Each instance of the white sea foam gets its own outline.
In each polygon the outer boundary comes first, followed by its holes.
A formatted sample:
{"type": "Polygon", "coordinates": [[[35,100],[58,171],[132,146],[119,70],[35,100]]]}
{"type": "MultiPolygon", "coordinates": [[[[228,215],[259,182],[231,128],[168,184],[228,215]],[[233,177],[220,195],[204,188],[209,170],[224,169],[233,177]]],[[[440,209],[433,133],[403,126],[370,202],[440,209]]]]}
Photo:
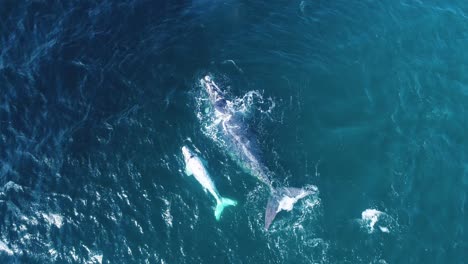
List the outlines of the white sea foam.
{"type": "Polygon", "coordinates": [[[19,185],[11,181],[10,181],[6,183],[3,188],[3,191],[6,192],[10,190],[14,190],[16,192],[23,191],[23,190],[22,186],[19,185]]]}
{"type": "Polygon", "coordinates": [[[11,256],[13,255],[13,251],[2,241],[0,239],[0,252],[4,252],[8,255],[11,256]]]}
{"type": "Polygon", "coordinates": [[[386,214],[378,210],[374,209],[367,209],[361,213],[361,225],[366,229],[367,229],[369,233],[373,233],[375,230],[376,224],[377,226],[381,232],[386,233],[390,233],[390,228],[381,223],[382,218],[389,218],[386,214]]]}
{"type": "Polygon", "coordinates": [[[57,214],[48,213],[50,214],[48,214],[42,213],[43,218],[51,225],[55,225],[57,228],[61,228],[63,224],[63,217],[57,214]]]}
{"type": "Polygon", "coordinates": [[[51,259],[56,260],[57,256],[58,258],[58,254],[57,250],[56,250],[52,248],[50,248],[48,252],[51,258],[51,259]]]}
{"type": "Polygon", "coordinates": [[[102,264],[102,260],[103,256],[101,253],[98,253],[89,249],[86,245],[82,245],[82,247],[86,250],[89,257],[89,258],[86,263],[89,264],[102,264]]]}
{"type": "Polygon", "coordinates": [[[102,254],[97,254],[93,255],[88,263],[93,264],[102,264],[102,260],[103,256],[102,254]]]}
{"type": "Polygon", "coordinates": [[[368,229],[369,227],[370,232],[372,232],[374,231],[374,227],[378,220],[378,219],[382,212],[379,211],[374,209],[366,209],[366,210],[362,212],[361,217],[364,222],[367,223],[368,229]]]}
{"type": "Polygon", "coordinates": [[[165,204],[166,208],[163,213],[163,217],[168,227],[172,227],[173,225],[173,216],[172,216],[170,211],[171,207],[171,205],[169,201],[163,198],[164,199],[162,199],[165,204]]]}

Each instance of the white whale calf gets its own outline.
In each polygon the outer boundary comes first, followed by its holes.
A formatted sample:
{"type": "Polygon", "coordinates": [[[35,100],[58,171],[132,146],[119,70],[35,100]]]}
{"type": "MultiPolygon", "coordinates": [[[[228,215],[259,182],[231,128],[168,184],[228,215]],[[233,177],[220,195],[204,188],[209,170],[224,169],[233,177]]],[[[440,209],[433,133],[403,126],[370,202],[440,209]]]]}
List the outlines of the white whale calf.
{"type": "Polygon", "coordinates": [[[199,157],[186,146],[182,146],[182,151],[184,158],[186,166],[185,171],[187,175],[193,175],[198,182],[203,186],[204,190],[209,192],[215,199],[217,203],[215,210],[215,216],[216,220],[219,220],[223,211],[225,207],[230,206],[234,206],[238,203],[235,201],[221,196],[217,190],[215,185],[211,178],[202,161],[199,157]]]}

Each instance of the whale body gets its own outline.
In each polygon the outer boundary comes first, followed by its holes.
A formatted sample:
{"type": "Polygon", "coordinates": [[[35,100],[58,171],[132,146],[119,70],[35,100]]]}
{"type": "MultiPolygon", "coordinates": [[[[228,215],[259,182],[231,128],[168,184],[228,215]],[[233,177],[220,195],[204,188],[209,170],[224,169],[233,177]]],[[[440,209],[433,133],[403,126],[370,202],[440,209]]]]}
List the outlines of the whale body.
{"type": "Polygon", "coordinates": [[[201,81],[202,86],[204,86],[209,95],[211,103],[215,110],[215,114],[219,117],[219,124],[222,128],[224,137],[228,143],[229,153],[239,165],[245,169],[252,175],[269,188],[270,194],[265,213],[265,229],[269,228],[275,217],[282,210],[290,211],[298,200],[312,194],[315,190],[303,188],[283,187],[275,187],[275,181],[271,178],[273,174],[264,164],[261,160],[261,152],[254,134],[250,130],[248,124],[228,108],[230,102],[225,98],[225,94],[211,78],[210,76],[205,76],[201,81]]]}
{"type": "Polygon", "coordinates": [[[201,184],[205,191],[207,191],[216,199],[215,216],[216,220],[219,220],[223,211],[225,207],[230,206],[236,206],[237,202],[228,198],[222,197],[219,193],[214,183],[204,165],[202,160],[190,149],[186,146],[182,146],[182,152],[186,166],[185,172],[188,176],[193,175],[196,180],[201,184]]]}

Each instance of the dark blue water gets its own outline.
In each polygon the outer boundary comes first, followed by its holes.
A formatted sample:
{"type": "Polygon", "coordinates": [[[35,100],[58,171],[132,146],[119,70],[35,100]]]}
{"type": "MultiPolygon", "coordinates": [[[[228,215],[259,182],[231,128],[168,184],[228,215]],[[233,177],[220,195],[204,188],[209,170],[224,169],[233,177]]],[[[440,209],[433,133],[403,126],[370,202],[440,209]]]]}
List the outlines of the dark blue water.
{"type": "Polygon", "coordinates": [[[468,3],[464,1],[230,1],[109,1],[1,1],[0,9],[0,263],[465,263],[468,256],[467,214],[468,172],[467,138],[468,120],[468,3]],[[317,185],[318,194],[299,201],[291,212],[281,212],[268,231],[263,229],[268,190],[239,167],[223,149],[224,142],[216,137],[207,117],[206,98],[199,80],[208,74],[229,93],[231,99],[249,111],[246,120],[260,143],[266,165],[273,171],[277,181],[289,186],[317,185]],[[220,192],[239,201],[237,207],[227,208],[219,222],[213,217],[213,201],[193,178],[185,176],[180,146],[189,143],[199,150],[220,192]]]}

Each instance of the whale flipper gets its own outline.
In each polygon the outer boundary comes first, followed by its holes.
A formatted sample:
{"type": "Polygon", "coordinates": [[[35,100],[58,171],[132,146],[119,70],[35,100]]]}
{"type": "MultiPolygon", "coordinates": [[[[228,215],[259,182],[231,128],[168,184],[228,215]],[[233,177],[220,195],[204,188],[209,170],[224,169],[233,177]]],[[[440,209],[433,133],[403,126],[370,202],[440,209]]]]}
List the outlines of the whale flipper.
{"type": "Polygon", "coordinates": [[[187,165],[185,169],[185,173],[188,177],[189,176],[193,175],[193,173],[189,168],[187,165]]]}
{"type": "Polygon", "coordinates": [[[265,214],[265,229],[267,230],[273,221],[276,216],[280,211],[285,210],[289,211],[292,210],[293,206],[298,200],[307,196],[311,194],[312,192],[308,190],[302,188],[286,187],[281,187],[274,190],[268,201],[265,214]]]}

